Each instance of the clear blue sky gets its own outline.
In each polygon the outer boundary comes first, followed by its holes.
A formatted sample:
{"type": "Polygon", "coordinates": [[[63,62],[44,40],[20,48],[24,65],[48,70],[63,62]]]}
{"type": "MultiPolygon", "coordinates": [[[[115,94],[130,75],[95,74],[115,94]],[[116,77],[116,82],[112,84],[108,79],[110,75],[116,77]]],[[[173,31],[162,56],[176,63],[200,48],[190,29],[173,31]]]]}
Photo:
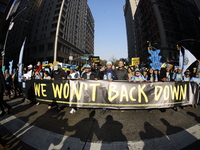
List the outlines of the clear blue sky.
{"type": "Polygon", "coordinates": [[[88,4],[90,8],[94,18],[95,22],[94,53],[95,56],[100,56],[100,59],[104,59],[108,61],[113,57],[117,59],[123,58],[127,58],[128,57],[127,48],[127,40],[125,24],[125,20],[123,11],[123,7],[125,3],[125,0],[88,0],[88,4]]]}

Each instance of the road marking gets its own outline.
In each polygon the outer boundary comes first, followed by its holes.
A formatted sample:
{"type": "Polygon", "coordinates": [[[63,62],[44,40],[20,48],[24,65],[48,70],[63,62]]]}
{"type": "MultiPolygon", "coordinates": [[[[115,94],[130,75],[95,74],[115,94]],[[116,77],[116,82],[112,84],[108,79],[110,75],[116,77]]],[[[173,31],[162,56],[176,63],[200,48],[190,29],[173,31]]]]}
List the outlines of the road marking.
{"type": "MultiPolygon", "coordinates": [[[[42,150],[50,150],[55,149],[53,150],[68,149],[82,149],[85,143],[81,141],[80,140],[80,139],[67,136],[56,133],[43,129],[40,128],[25,122],[19,119],[14,116],[5,115],[4,117],[0,118],[0,123],[6,128],[14,135],[22,141],[31,146],[37,149],[42,150]]],[[[84,149],[87,150],[91,149],[100,150],[100,149],[107,150],[111,150],[113,149],[118,150],[125,149],[136,150],[134,149],[140,150],[145,149],[152,150],[179,149],[183,148],[194,142],[198,139],[200,139],[200,124],[198,124],[185,130],[171,135],[167,135],[163,137],[159,138],[150,139],[142,141],[135,141],[119,142],[103,143],[100,141],[95,143],[93,142],[87,142],[84,149]]]]}

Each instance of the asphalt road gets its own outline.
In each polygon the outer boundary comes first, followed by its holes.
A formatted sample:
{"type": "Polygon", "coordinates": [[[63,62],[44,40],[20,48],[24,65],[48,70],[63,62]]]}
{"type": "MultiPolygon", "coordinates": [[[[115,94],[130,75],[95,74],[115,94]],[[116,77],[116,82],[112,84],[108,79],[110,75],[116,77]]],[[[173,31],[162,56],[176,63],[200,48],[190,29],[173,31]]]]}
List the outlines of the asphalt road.
{"type": "Polygon", "coordinates": [[[138,149],[199,149],[200,128],[199,124],[200,120],[200,105],[197,109],[190,106],[186,107],[180,111],[175,111],[172,109],[168,109],[164,112],[157,110],[147,111],[149,110],[108,110],[103,114],[101,114],[102,109],[78,109],[77,113],[71,114],[69,113],[71,109],[67,107],[60,111],[56,106],[49,110],[47,104],[36,105],[28,102],[21,102],[19,97],[10,101],[6,101],[13,107],[11,115],[6,115],[0,118],[0,133],[11,147],[9,148],[14,150],[21,149],[69,149],[138,149]]]}

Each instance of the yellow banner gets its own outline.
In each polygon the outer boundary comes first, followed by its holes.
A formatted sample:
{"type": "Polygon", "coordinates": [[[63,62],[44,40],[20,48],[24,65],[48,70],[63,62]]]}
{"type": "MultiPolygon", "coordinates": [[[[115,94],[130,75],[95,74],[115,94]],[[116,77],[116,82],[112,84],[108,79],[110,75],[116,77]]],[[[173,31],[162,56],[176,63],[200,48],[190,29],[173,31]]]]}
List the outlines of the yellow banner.
{"type": "Polygon", "coordinates": [[[135,57],[137,58],[132,58],[132,66],[135,66],[140,64],[140,57],[135,57]]]}

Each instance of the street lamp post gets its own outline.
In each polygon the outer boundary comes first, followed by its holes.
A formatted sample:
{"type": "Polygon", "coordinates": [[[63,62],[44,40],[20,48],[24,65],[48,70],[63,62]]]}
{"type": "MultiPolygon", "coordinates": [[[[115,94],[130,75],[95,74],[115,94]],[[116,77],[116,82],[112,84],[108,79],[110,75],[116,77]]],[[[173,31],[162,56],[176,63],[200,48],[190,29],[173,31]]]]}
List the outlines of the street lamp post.
{"type": "Polygon", "coordinates": [[[2,66],[4,66],[5,56],[5,52],[7,40],[9,32],[12,28],[14,26],[14,22],[13,22],[17,16],[29,7],[30,6],[27,6],[25,7],[20,11],[17,13],[15,17],[12,17],[7,31],[4,43],[3,50],[1,53],[2,55],[2,66]]]}

